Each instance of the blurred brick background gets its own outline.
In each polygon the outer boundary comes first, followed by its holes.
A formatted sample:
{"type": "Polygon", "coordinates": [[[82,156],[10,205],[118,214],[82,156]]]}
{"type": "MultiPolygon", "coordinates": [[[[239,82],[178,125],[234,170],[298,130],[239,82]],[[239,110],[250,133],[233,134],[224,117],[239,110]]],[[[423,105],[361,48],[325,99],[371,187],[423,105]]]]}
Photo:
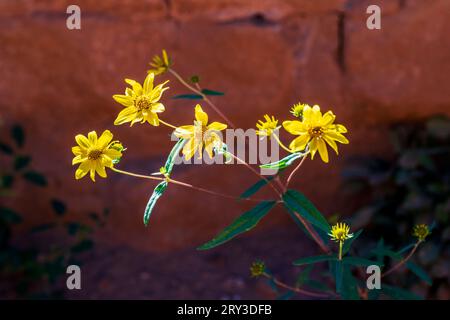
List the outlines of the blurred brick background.
{"type": "MultiPolygon", "coordinates": [[[[324,164],[320,160],[308,161],[293,184],[307,194],[325,214],[350,213],[351,204],[339,188],[341,167],[350,155],[364,153],[384,153],[387,149],[387,128],[392,122],[440,113],[450,114],[450,0],[388,0],[384,1],[328,0],[240,0],[104,0],[64,1],[0,0],[0,115],[5,123],[20,122],[28,132],[27,150],[32,154],[35,167],[47,174],[50,184],[47,196],[28,187],[16,200],[15,206],[31,214],[26,220],[38,222],[53,218],[48,206],[48,196],[60,197],[83,219],[87,211],[112,208],[107,227],[99,236],[99,240],[111,244],[126,244],[139,250],[162,251],[196,246],[208,240],[248,207],[248,203],[226,202],[222,199],[171,186],[158,203],[147,229],[142,224],[143,210],[153,187],[152,183],[110,173],[107,180],[100,179],[94,184],[89,180],[75,181],[70,152],[76,134],[110,129],[129,148],[119,167],[147,174],[160,168],[171,147],[167,128],[135,125],[132,129],[126,126],[116,127],[112,124],[121,107],[110,97],[125,90],[124,77],[143,81],[151,57],[165,47],[174,60],[174,68],[184,76],[200,75],[203,86],[226,92],[225,96],[214,99],[238,127],[249,128],[266,112],[282,119],[288,117],[290,105],[299,101],[320,104],[324,110],[333,109],[341,122],[348,126],[351,145],[340,147],[341,155],[332,157],[330,164],[324,164]],[[66,6],[77,3],[82,9],[82,29],[71,31],[66,28],[66,6]],[[382,30],[366,29],[366,9],[369,4],[379,4],[382,10],[382,30]]],[[[173,178],[227,193],[238,194],[255,179],[245,168],[237,166],[185,166],[175,168],[173,178]]],[[[164,100],[167,110],[163,117],[176,125],[192,121],[193,103],[171,100],[169,96],[185,92],[172,77],[162,76],[172,80],[164,100]]],[[[264,232],[273,225],[286,225],[291,221],[279,208],[261,223],[253,234],[264,232]]]]}

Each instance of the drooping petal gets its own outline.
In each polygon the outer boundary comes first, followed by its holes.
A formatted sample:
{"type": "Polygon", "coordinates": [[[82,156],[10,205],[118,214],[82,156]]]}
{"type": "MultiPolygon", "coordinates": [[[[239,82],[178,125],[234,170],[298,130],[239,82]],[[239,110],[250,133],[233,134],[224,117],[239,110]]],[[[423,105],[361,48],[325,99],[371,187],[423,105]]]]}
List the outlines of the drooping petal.
{"type": "Polygon", "coordinates": [[[93,182],[95,182],[95,176],[96,168],[95,163],[94,165],[90,167],[90,177],[93,182]]]}
{"type": "Polygon", "coordinates": [[[118,115],[115,121],[114,120],[114,125],[120,125],[133,120],[134,119],[135,119],[137,113],[137,109],[134,107],[128,107],[124,109],[118,114],[118,115]]]}
{"type": "Polygon", "coordinates": [[[210,130],[221,131],[227,128],[227,125],[219,122],[213,122],[207,126],[207,129],[210,130]]]}
{"type": "Polygon", "coordinates": [[[125,82],[131,86],[135,94],[139,96],[142,95],[143,91],[141,84],[134,80],[130,79],[125,79],[125,82]]]}
{"type": "Polygon", "coordinates": [[[96,163],[96,167],[95,170],[98,174],[100,177],[105,178],[106,178],[107,174],[106,173],[105,167],[103,166],[102,161],[98,161],[97,159],[96,163]]]}
{"type": "Polygon", "coordinates": [[[196,150],[194,140],[194,138],[191,138],[185,145],[183,148],[182,152],[186,160],[190,160],[193,156],[194,155],[196,150]]]}
{"type": "MultiPolygon", "coordinates": [[[[101,159],[101,162],[104,167],[113,167],[113,158],[109,157],[110,156],[108,156],[104,154],[101,159]]],[[[114,158],[115,159],[119,158],[121,157],[116,157],[118,158],[114,158]]]]}
{"type": "Polygon", "coordinates": [[[97,142],[97,148],[99,148],[101,150],[105,149],[112,140],[113,136],[113,135],[109,130],[105,130],[100,137],[97,142]]]}
{"type": "Polygon", "coordinates": [[[154,126],[159,126],[159,119],[157,114],[152,112],[150,112],[143,118],[146,119],[148,123],[154,126]]]}
{"type": "Polygon", "coordinates": [[[149,95],[149,97],[150,101],[154,103],[160,100],[163,93],[165,91],[169,89],[169,87],[162,87],[169,81],[165,81],[164,83],[158,85],[153,89],[149,95]]]}
{"type": "Polygon", "coordinates": [[[299,135],[305,132],[306,131],[304,125],[299,121],[296,120],[292,121],[284,121],[282,125],[283,125],[284,129],[290,133],[295,135],[299,135]]]}
{"type": "Polygon", "coordinates": [[[82,134],[78,134],[75,138],[75,139],[77,143],[81,148],[88,149],[90,147],[90,143],[88,139],[83,135],[82,134]]]}
{"type": "Polygon", "coordinates": [[[310,139],[310,136],[307,134],[303,134],[296,138],[290,143],[289,148],[290,149],[294,152],[301,151],[305,149],[307,144],[310,139]]]}
{"type": "Polygon", "coordinates": [[[82,162],[78,168],[75,173],[75,177],[77,180],[82,178],[89,172],[90,168],[90,161],[84,161],[86,162],[82,162]]]}
{"type": "Polygon", "coordinates": [[[320,156],[322,160],[326,163],[328,163],[329,160],[327,148],[325,143],[323,139],[319,138],[317,138],[317,145],[319,153],[320,156]]]}
{"type": "Polygon", "coordinates": [[[328,137],[339,142],[343,144],[348,144],[349,142],[347,138],[341,134],[337,132],[333,131],[327,131],[326,134],[328,137]]]}
{"type": "Polygon", "coordinates": [[[165,108],[163,104],[161,103],[155,103],[157,104],[153,104],[151,108],[151,112],[156,113],[161,113],[165,111],[165,108]]]}
{"type": "Polygon", "coordinates": [[[326,142],[329,144],[336,153],[337,155],[338,153],[338,149],[337,145],[334,140],[328,137],[327,134],[324,134],[322,137],[325,141],[326,142]]]}
{"type": "Polygon", "coordinates": [[[88,138],[91,146],[95,146],[97,143],[97,133],[94,131],[92,131],[88,133],[88,138]]]}
{"type": "Polygon", "coordinates": [[[117,102],[124,106],[129,107],[134,105],[134,100],[131,96],[125,95],[113,95],[113,99],[117,102]]]}
{"type": "Polygon", "coordinates": [[[146,77],[144,81],[143,88],[143,94],[147,95],[150,94],[153,88],[153,83],[155,75],[154,73],[149,73],[146,77]]]}
{"type": "Polygon", "coordinates": [[[123,154],[119,151],[115,149],[109,148],[110,149],[106,149],[103,153],[104,155],[112,160],[114,160],[120,158],[122,155],[123,154]]]}
{"type": "Polygon", "coordinates": [[[309,148],[311,155],[311,159],[314,159],[314,157],[318,149],[316,140],[318,139],[312,139],[309,144],[309,148]]]}
{"type": "Polygon", "coordinates": [[[177,128],[174,133],[176,137],[186,139],[193,137],[194,133],[194,126],[192,125],[186,125],[177,128]]]}
{"type": "Polygon", "coordinates": [[[204,126],[207,126],[208,120],[208,115],[204,112],[199,104],[197,104],[195,108],[195,117],[197,121],[202,122],[200,123],[204,126]]]}

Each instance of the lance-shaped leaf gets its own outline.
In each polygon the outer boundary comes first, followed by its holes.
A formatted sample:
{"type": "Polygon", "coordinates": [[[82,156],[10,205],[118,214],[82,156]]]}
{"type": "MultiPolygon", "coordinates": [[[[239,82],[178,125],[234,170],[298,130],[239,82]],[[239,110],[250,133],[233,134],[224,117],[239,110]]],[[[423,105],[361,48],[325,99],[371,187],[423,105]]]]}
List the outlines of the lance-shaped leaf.
{"type": "Polygon", "coordinates": [[[253,208],[242,215],[232,222],[232,224],[227,227],[215,237],[215,238],[199,247],[198,250],[207,250],[218,246],[230,240],[236,236],[242,233],[250,230],[255,227],[262,218],[276,205],[276,201],[263,201],[253,208]]]}
{"type": "Polygon", "coordinates": [[[406,263],[406,267],[418,277],[428,284],[428,285],[432,285],[432,280],[425,270],[424,270],[416,264],[410,261],[409,261],[406,263]]]}
{"type": "Polygon", "coordinates": [[[268,169],[282,169],[287,167],[291,165],[295,160],[304,156],[305,156],[305,153],[299,152],[295,152],[297,153],[293,153],[278,161],[266,164],[260,165],[261,168],[268,169]]]}
{"type": "Polygon", "coordinates": [[[283,196],[283,201],[285,205],[288,209],[292,210],[298,213],[309,222],[322,230],[327,233],[330,232],[330,226],[327,221],[323,216],[311,202],[302,194],[294,190],[288,190],[283,196]]]}
{"type": "Polygon", "coordinates": [[[198,99],[202,100],[204,98],[201,95],[197,94],[180,94],[175,96],[171,98],[174,99],[185,99],[194,100],[198,99]]]}
{"type": "Polygon", "coordinates": [[[217,91],[208,89],[203,89],[201,92],[206,95],[219,96],[221,96],[225,94],[222,92],[217,91]]]}
{"type": "Polygon", "coordinates": [[[338,258],[334,255],[320,255],[318,256],[313,256],[299,259],[293,262],[294,265],[299,266],[304,265],[313,264],[326,261],[336,261],[337,259],[338,258]]]}
{"type": "Polygon", "coordinates": [[[257,192],[263,187],[269,183],[275,176],[269,176],[271,177],[267,177],[267,179],[261,179],[254,184],[242,193],[239,197],[240,199],[244,199],[248,198],[257,192]]]}
{"type": "Polygon", "coordinates": [[[164,168],[166,174],[170,175],[173,169],[174,164],[177,156],[178,156],[186,141],[185,139],[179,139],[172,149],[166,161],[164,168]]]}
{"type": "Polygon", "coordinates": [[[162,195],[166,189],[169,182],[165,181],[161,181],[155,188],[149,200],[145,209],[143,220],[145,225],[147,226],[148,224],[151,213],[157,201],[162,195]]]}

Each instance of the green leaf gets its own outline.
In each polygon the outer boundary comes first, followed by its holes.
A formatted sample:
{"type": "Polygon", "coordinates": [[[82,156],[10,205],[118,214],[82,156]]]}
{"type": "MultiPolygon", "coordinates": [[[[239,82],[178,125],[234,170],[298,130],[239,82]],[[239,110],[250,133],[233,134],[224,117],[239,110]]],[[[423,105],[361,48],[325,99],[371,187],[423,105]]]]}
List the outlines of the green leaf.
{"type": "Polygon", "coordinates": [[[367,266],[374,265],[383,266],[383,264],[376,261],[369,260],[364,258],[356,257],[344,257],[343,260],[344,263],[349,265],[360,266],[367,266]]]}
{"type": "Polygon", "coordinates": [[[309,222],[327,233],[330,232],[330,226],[327,221],[311,202],[302,194],[294,190],[288,190],[283,196],[283,201],[286,207],[298,213],[309,222]]]}
{"type": "Polygon", "coordinates": [[[14,125],[11,130],[11,135],[18,147],[22,147],[24,145],[25,139],[25,134],[23,128],[19,125],[14,125]]]}
{"type": "Polygon", "coordinates": [[[224,94],[225,93],[213,90],[207,89],[203,89],[201,92],[206,95],[219,96],[223,96],[224,94]]]}
{"type": "Polygon", "coordinates": [[[333,275],[335,279],[336,292],[339,293],[341,293],[343,280],[343,265],[342,261],[337,260],[335,261],[331,261],[332,271],[333,271],[333,275]]]}
{"type": "Polygon", "coordinates": [[[310,274],[314,267],[314,265],[313,264],[309,264],[304,270],[302,270],[297,277],[296,283],[296,287],[300,287],[308,281],[310,274]]]}
{"type": "Polygon", "coordinates": [[[16,156],[14,160],[14,170],[18,171],[28,166],[31,161],[31,157],[27,156],[22,156],[18,155],[20,156],[16,156]]]}
{"type": "Polygon", "coordinates": [[[246,212],[236,219],[227,227],[216,236],[215,238],[199,247],[198,250],[207,250],[218,246],[230,240],[241,233],[246,232],[254,228],[263,217],[276,205],[276,201],[263,201],[250,210],[246,212]]]}
{"type": "Polygon", "coordinates": [[[406,267],[418,277],[428,284],[428,285],[432,285],[432,280],[425,270],[424,270],[416,264],[410,261],[409,261],[406,263],[406,267]]]}
{"type": "Polygon", "coordinates": [[[4,207],[0,207],[0,220],[5,222],[14,224],[21,223],[22,221],[20,214],[9,208],[4,207]]]}
{"type": "Polygon", "coordinates": [[[180,94],[175,96],[171,98],[174,99],[188,99],[193,100],[198,99],[202,100],[204,98],[200,95],[196,94],[180,94]]]}
{"type": "Polygon", "coordinates": [[[152,211],[157,201],[162,195],[166,189],[169,182],[165,181],[161,181],[155,188],[148,202],[144,212],[144,218],[143,216],[144,225],[148,226],[149,219],[152,211]]]}
{"type": "Polygon", "coordinates": [[[266,164],[260,165],[261,168],[268,169],[282,169],[287,167],[292,164],[295,160],[304,156],[305,156],[305,153],[299,152],[295,152],[297,153],[293,153],[278,161],[266,164]]]}
{"type": "Polygon", "coordinates": [[[355,232],[353,237],[344,242],[343,249],[343,255],[345,255],[350,249],[353,242],[359,237],[363,230],[362,229],[356,232],[355,232]]]}
{"type": "Polygon", "coordinates": [[[242,193],[239,197],[240,199],[244,199],[248,198],[257,192],[264,186],[269,182],[276,176],[271,176],[266,179],[261,179],[254,184],[242,193]]]}
{"type": "Polygon", "coordinates": [[[342,298],[345,300],[360,300],[358,289],[357,281],[356,280],[352,274],[350,268],[344,265],[342,286],[341,289],[342,298]]]}
{"type": "Polygon", "coordinates": [[[55,213],[60,216],[64,215],[66,211],[66,207],[65,203],[57,199],[52,199],[51,201],[51,205],[55,213]]]}
{"type": "Polygon", "coordinates": [[[35,171],[28,171],[23,174],[23,178],[29,182],[34,184],[38,186],[46,186],[47,184],[47,179],[41,174],[35,171]]]}
{"type": "Polygon", "coordinates": [[[170,175],[173,169],[174,164],[177,156],[178,156],[186,141],[185,139],[179,139],[172,149],[166,161],[164,168],[166,174],[170,175]]]}
{"type": "Polygon", "coordinates": [[[317,256],[313,256],[299,259],[294,261],[293,264],[297,266],[312,264],[314,264],[320,262],[329,261],[333,261],[337,260],[337,257],[334,255],[321,255],[317,256]]]}
{"type": "Polygon", "coordinates": [[[2,142],[0,142],[0,151],[6,154],[10,155],[14,153],[13,148],[6,144],[2,142]]]}
{"type": "Polygon", "coordinates": [[[382,284],[382,290],[381,288],[382,293],[387,295],[391,297],[392,298],[400,300],[423,300],[423,297],[420,296],[413,293],[397,287],[382,284]]]}

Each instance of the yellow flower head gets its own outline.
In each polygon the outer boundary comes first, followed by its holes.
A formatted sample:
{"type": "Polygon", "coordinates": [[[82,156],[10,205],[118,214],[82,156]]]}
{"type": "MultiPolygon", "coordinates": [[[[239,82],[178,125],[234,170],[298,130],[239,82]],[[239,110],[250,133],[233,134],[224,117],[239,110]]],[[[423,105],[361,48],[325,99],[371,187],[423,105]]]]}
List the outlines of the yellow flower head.
{"type": "Polygon", "coordinates": [[[182,152],[186,160],[190,160],[198,149],[199,158],[202,158],[203,145],[211,159],[213,156],[213,149],[222,145],[223,142],[217,132],[226,129],[228,125],[218,122],[213,122],[208,125],[208,115],[204,112],[198,103],[195,108],[195,116],[194,125],[187,125],[179,127],[175,130],[175,135],[179,138],[187,139],[187,141],[183,148],[182,152]]]}
{"type": "Polygon", "coordinates": [[[256,130],[256,134],[262,137],[266,136],[270,137],[272,135],[273,131],[277,129],[278,120],[276,120],[274,116],[270,117],[268,114],[264,115],[264,120],[259,120],[256,124],[256,126],[258,130],[256,130]]]}
{"type": "Polygon", "coordinates": [[[258,277],[263,275],[265,271],[265,265],[263,261],[254,261],[250,267],[250,273],[252,277],[258,277]]]}
{"type": "Polygon", "coordinates": [[[419,241],[424,241],[429,234],[431,234],[431,233],[428,226],[425,224],[417,224],[419,225],[415,225],[413,229],[413,236],[417,237],[419,241]]]}
{"type": "Polygon", "coordinates": [[[144,82],[143,86],[135,80],[125,79],[125,82],[131,86],[131,88],[126,88],[125,95],[113,95],[114,100],[126,107],[118,115],[114,123],[116,125],[120,125],[128,122],[132,125],[138,122],[144,123],[147,122],[154,126],[159,126],[159,119],[157,114],[166,110],[163,104],[159,102],[163,92],[169,88],[164,86],[168,81],[153,87],[154,77],[154,73],[149,73],[144,82]]]}
{"type": "Polygon", "coordinates": [[[89,132],[87,137],[81,134],[77,135],[75,139],[78,145],[72,148],[72,151],[75,156],[72,161],[72,165],[80,164],[75,173],[75,179],[81,179],[88,173],[90,173],[90,177],[95,183],[95,172],[101,177],[106,178],[106,173],[105,168],[107,167],[112,168],[114,164],[118,162],[122,155],[123,147],[121,143],[117,141],[112,141],[113,135],[109,130],[105,130],[99,138],[97,137],[97,133],[94,131],[89,132]]]}
{"type": "Polygon", "coordinates": [[[348,239],[353,237],[353,234],[349,234],[350,228],[347,224],[343,223],[338,223],[334,225],[333,224],[331,231],[329,235],[333,241],[339,242],[343,242],[348,239]]]}
{"type": "Polygon", "coordinates": [[[290,111],[295,117],[300,118],[301,118],[303,114],[303,110],[306,105],[307,107],[307,104],[297,103],[298,104],[294,104],[290,111]]]}
{"type": "Polygon", "coordinates": [[[321,158],[325,162],[329,161],[328,153],[326,144],[330,145],[335,152],[338,153],[336,141],[346,145],[350,142],[341,134],[347,132],[347,129],[342,125],[333,123],[335,119],[335,115],[330,111],[329,111],[322,115],[319,105],[312,107],[305,105],[303,111],[303,117],[302,121],[295,120],[293,121],[284,121],[283,126],[288,132],[294,135],[299,135],[290,143],[289,148],[294,152],[301,151],[308,147],[312,160],[318,150],[321,158]]]}
{"type": "Polygon", "coordinates": [[[168,56],[166,50],[162,49],[162,57],[155,55],[150,65],[153,68],[148,71],[148,73],[153,73],[157,75],[161,74],[167,71],[170,66],[172,65],[172,61],[171,60],[168,56]]]}

